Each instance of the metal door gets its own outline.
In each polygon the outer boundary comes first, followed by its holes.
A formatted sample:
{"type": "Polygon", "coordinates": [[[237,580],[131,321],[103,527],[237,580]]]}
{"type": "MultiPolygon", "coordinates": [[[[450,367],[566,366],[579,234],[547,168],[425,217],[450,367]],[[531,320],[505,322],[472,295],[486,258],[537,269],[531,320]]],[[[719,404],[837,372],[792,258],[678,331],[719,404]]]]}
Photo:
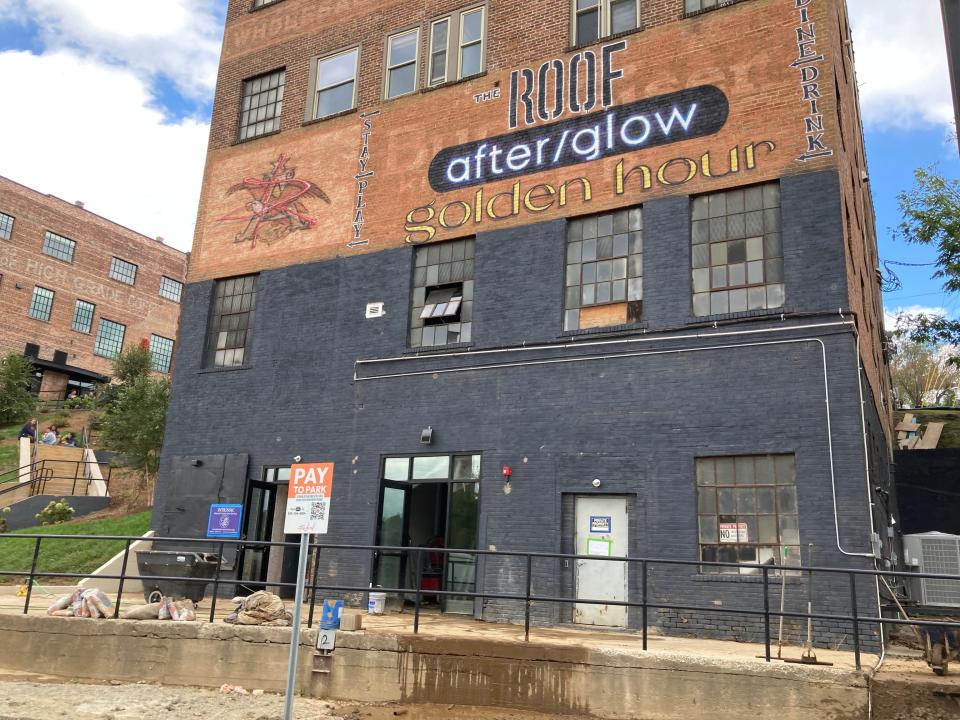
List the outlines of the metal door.
{"type": "MultiPolygon", "coordinates": [[[[623,497],[593,496],[582,496],[575,499],[575,541],[577,554],[610,557],[627,556],[629,548],[629,533],[627,509],[627,499],[623,497]]],[[[627,601],[628,564],[623,562],[592,560],[577,560],[576,565],[576,598],[581,599],[615,601],[627,601]]],[[[622,627],[627,626],[627,607],[616,605],[576,603],[574,610],[574,622],[582,624],[622,627]]]]}

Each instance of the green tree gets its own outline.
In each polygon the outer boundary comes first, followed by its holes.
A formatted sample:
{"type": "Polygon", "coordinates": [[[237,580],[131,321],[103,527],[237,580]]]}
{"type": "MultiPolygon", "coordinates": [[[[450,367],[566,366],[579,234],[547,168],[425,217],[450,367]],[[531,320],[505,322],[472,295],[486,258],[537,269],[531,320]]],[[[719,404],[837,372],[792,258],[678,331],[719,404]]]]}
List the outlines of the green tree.
{"type": "Polygon", "coordinates": [[[918,343],[902,342],[897,345],[896,353],[891,360],[891,370],[895,398],[900,407],[920,408],[926,405],[938,405],[947,404],[953,401],[955,389],[960,381],[960,370],[949,362],[950,348],[936,348],[918,343]]]}
{"type": "MultiPolygon", "coordinates": [[[[931,246],[937,250],[936,270],[932,276],[942,279],[946,292],[960,292],[960,180],[944,178],[934,166],[915,170],[915,187],[898,195],[899,208],[903,218],[895,235],[908,242],[931,246]]],[[[898,320],[899,334],[914,342],[924,345],[952,345],[960,348],[960,321],[950,319],[941,314],[902,315],[898,320]]],[[[953,364],[960,365],[960,356],[955,351],[949,359],[953,364]]]]}
{"type": "Polygon", "coordinates": [[[35,409],[36,401],[30,390],[30,384],[34,369],[32,363],[25,357],[16,353],[11,353],[4,357],[0,358],[0,424],[7,424],[21,422],[27,419],[35,409]]]}
{"type": "Polygon", "coordinates": [[[168,380],[142,376],[128,383],[120,385],[114,401],[103,416],[101,440],[104,446],[131,457],[143,472],[140,489],[148,488],[157,471],[164,433],[170,386],[168,380]]]}
{"type": "Polygon", "coordinates": [[[113,378],[121,384],[131,383],[142,377],[149,376],[152,369],[152,355],[148,349],[140,345],[135,345],[123,352],[114,360],[113,378]]]}

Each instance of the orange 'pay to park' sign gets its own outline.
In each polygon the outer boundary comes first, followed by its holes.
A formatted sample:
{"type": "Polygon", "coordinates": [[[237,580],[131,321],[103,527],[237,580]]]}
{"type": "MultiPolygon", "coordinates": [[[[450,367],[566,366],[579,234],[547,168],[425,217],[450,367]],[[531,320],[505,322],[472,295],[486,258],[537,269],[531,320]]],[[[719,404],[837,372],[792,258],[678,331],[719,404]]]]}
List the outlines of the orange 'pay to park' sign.
{"type": "Polygon", "coordinates": [[[293,464],[291,471],[287,505],[285,517],[284,532],[288,534],[326,534],[328,525],[334,468],[334,463],[293,464]]]}

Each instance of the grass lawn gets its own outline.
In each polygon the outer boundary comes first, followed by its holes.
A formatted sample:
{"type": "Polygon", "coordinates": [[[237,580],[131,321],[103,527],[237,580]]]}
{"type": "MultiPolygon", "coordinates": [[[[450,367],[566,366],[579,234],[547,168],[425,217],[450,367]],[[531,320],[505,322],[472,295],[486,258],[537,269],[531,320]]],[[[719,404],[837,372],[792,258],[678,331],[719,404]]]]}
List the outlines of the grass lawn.
{"type": "Polygon", "coordinates": [[[22,427],[21,423],[0,426],[0,441],[15,439],[19,434],[22,427]]]}
{"type": "MultiPolygon", "coordinates": [[[[151,513],[147,511],[123,517],[71,522],[60,525],[31,528],[0,535],[0,570],[6,571],[29,572],[36,540],[15,538],[18,534],[95,535],[140,536],[149,529],[151,513]]],[[[66,572],[89,573],[124,549],[124,541],[77,540],[42,540],[38,568],[39,572],[66,572]]],[[[69,586],[80,579],[62,578],[58,579],[47,577],[45,582],[69,586]]],[[[6,584],[23,582],[23,577],[0,576],[0,583],[6,584]]]]}
{"type": "MultiPolygon", "coordinates": [[[[19,450],[17,445],[0,445],[0,474],[17,468],[19,450]]],[[[16,477],[12,477],[11,480],[16,480],[16,477]]]]}

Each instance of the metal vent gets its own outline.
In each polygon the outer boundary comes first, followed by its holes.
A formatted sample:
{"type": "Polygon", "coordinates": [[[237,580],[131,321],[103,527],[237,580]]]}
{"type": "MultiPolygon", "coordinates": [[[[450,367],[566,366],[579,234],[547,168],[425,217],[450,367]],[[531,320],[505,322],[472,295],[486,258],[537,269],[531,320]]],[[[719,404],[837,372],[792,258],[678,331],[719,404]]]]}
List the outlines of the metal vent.
{"type": "MultiPolygon", "coordinates": [[[[923,573],[960,575],[960,538],[953,536],[920,538],[922,569],[923,573]]],[[[923,589],[923,601],[925,605],[948,606],[960,606],[960,578],[956,581],[932,579],[923,579],[922,583],[923,589]]]]}

